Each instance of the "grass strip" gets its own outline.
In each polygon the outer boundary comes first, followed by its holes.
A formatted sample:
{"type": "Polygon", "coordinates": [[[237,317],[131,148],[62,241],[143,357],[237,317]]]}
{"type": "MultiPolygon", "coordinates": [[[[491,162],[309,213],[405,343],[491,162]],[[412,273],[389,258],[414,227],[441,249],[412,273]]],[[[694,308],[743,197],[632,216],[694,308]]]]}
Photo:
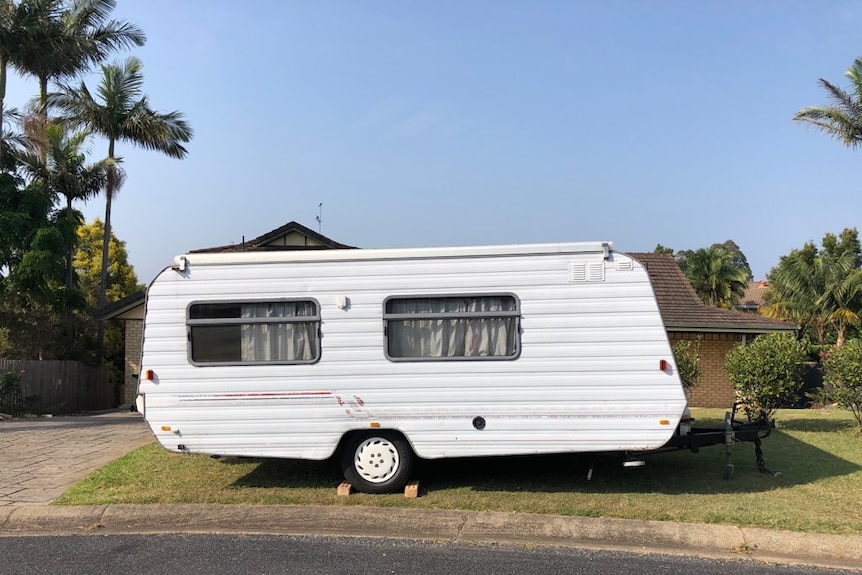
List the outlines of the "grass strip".
{"type": "MultiPolygon", "coordinates": [[[[836,534],[862,534],[862,440],[849,413],[839,410],[781,410],[776,431],[762,443],[767,466],[782,473],[777,477],[757,472],[753,444],[737,444],[734,451],[735,477],[724,481],[724,446],[707,447],[696,454],[687,451],[650,455],[644,468],[623,468],[618,457],[579,454],[569,455],[456,459],[420,461],[413,476],[420,480],[420,498],[407,500],[402,494],[337,496],[335,487],[343,479],[335,462],[192,456],[168,453],[152,443],[111,462],[71,488],[56,503],[61,505],[214,503],[221,504],[276,504],[351,505],[474,510],[713,523],[836,534]],[[591,481],[586,478],[591,463],[595,467],[591,481]]],[[[693,410],[699,424],[721,425],[721,410],[693,410]]]]}

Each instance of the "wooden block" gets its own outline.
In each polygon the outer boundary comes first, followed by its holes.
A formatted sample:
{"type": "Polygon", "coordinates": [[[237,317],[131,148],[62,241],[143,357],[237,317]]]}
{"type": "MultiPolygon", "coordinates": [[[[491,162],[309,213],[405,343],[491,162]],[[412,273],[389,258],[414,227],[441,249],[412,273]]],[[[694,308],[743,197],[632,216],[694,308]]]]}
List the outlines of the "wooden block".
{"type": "Polygon", "coordinates": [[[337,496],[349,496],[352,491],[352,485],[346,482],[342,482],[337,489],[337,496]]]}
{"type": "Polygon", "coordinates": [[[418,494],[419,484],[418,480],[414,480],[409,482],[405,487],[404,494],[406,498],[418,498],[418,494]]]}

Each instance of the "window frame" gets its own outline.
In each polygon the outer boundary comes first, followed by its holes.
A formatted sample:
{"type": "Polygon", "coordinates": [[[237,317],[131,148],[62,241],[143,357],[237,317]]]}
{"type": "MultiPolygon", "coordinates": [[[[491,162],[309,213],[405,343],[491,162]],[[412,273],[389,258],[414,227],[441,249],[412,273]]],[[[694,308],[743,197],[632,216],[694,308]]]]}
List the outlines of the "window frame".
{"type": "Polygon", "coordinates": [[[319,301],[314,298],[272,298],[256,299],[249,298],[245,299],[213,300],[196,300],[189,303],[186,309],[187,360],[190,364],[197,367],[295,365],[307,365],[319,362],[322,355],[322,330],[321,307],[319,301]],[[234,326],[270,324],[281,325],[295,323],[309,323],[316,324],[314,331],[316,347],[314,357],[310,359],[290,360],[216,361],[196,361],[193,357],[193,348],[192,331],[194,327],[203,326],[234,326]],[[314,306],[315,314],[311,316],[295,316],[264,318],[219,318],[191,319],[191,311],[194,306],[201,305],[221,305],[278,304],[281,303],[310,303],[314,306]]]}
{"type": "Polygon", "coordinates": [[[441,294],[397,295],[389,296],[384,299],[382,308],[383,316],[383,349],[386,359],[391,362],[485,361],[511,361],[519,358],[522,351],[521,300],[515,293],[507,292],[484,293],[453,293],[441,294]],[[446,356],[432,357],[428,356],[406,357],[391,356],[390,351],[390,332],[389,321],[457,319],[493,319],[496,318],[514,318],[515,342],[514,355],[498,356],[446,356]],[[398,300],[460,299],[461,298],[510,298],[514,301],[515,307],[514,311],[458,312],[387,313],[389,301],[398,300]]]}

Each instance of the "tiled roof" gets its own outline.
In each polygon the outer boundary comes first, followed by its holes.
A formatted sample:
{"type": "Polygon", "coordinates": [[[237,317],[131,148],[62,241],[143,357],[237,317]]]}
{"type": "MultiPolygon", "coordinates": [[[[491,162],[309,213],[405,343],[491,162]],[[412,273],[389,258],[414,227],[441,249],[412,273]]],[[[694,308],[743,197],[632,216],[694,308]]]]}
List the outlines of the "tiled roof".
{"type": "Polygon", "coordinates": [[[627,253],[644,265],[651,279],[663,320],[669,331],[711,331],[760,333],[797,330],[797,326],[791,323],[764,317],[758,314],[725,309],[709,306],[703,303],[671,255],[651,253],[627,253]]]}
{"type": "Polygon", "coordinates": [[[746,310],[755,311],[759,310],[764,304],[764,297],[768,289],[768,283],[764,280],[749,282],[739,302],[740,307],[746,310]]]}

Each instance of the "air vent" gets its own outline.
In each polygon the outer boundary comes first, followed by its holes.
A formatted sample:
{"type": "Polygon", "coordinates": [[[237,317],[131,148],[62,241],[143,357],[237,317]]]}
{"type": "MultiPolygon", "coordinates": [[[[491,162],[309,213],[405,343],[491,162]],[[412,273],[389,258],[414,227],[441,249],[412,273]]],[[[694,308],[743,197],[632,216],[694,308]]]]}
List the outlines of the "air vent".
{"type": "Polygon", "coordinates": [[[605,276],[604,262],[569,262],[569,283],[583,283],[604,282],[605,276]]]}
{"type": "Polygon", "coordinates": [[[616,262],[616,270],[621,271],[631,271],[633,268],[633,263],[631,259],[618,259],[616,262]]]}

